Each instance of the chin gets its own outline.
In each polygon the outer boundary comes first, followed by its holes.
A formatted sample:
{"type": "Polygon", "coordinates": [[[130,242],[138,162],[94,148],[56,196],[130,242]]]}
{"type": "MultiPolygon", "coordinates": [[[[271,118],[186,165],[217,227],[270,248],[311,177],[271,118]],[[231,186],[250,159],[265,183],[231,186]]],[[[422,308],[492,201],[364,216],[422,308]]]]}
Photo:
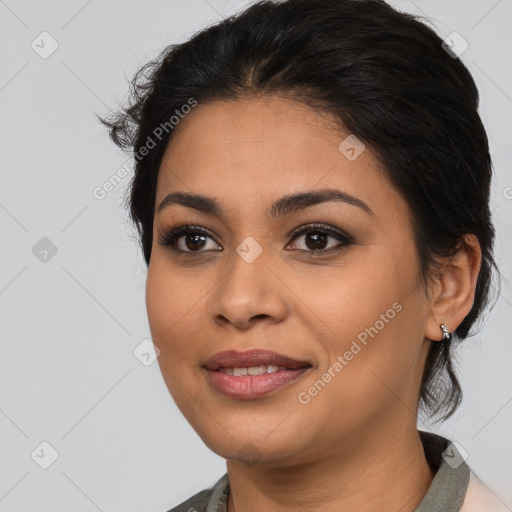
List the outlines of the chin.
{"type": "Polygon", "coordinates": [[[273,464],[277,462],[283,463],[295,459],[298,454],[305,451],[314,442],[308,443],[309,437],[302,427],[299,433],[297,426],[288,424],[286,429],[282,425],[275,428],[275,425],[279,425],[279,421],[275,421],[274,427],[256,428],[249,426],[250,419],[246,416],[239,416],[238,420],[217,425],[215,421],[211,419],[205,424],[203,418],[198,424],[192,419],[187,418],[200,438],[209,449],[221,457],[228,460],[235,460],[249,464],[273,464]]]}

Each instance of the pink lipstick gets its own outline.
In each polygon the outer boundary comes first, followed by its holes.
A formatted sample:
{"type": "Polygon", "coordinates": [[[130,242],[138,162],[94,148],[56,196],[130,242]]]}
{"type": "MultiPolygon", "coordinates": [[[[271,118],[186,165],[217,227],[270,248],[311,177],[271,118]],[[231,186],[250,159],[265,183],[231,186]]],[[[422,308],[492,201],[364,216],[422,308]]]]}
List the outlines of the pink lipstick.
{"type": "Polygon", "coordinates": [[[239,352],[232,350],[218,353],[208,359],[204,365],[208,373],[209,381],[216,390],[229,397],[239,399],[250,399],[264,396],[277,389],[296,380],[310,368],[311,364],[305,361],[301,361],[270,351],[258,349],[244,352],[239,352]]]}

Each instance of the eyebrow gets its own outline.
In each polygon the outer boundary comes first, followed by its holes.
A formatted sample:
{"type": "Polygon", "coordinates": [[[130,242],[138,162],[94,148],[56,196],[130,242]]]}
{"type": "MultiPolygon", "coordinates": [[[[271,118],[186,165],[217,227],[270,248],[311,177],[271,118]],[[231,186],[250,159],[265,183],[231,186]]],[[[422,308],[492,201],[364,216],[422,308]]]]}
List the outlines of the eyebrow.
{"type": "MultiPolygon", "coordinates": [[[[346,203],[360,208],[370,215],[375,215],[369,206],[361,200],[345,192],[334,189],[324,189],[315,191],[298,193],[281,197],[273,203],[267,213],[272,217],[276,218],[285,216],[291,213],[297,212],[320,203],[333,201],[346,203]]],[[[158,212],[173,204],[179,204],[206,213],[221,217],[223,212],[222,204],[214,198],[198,194],[194,194],[185,192],[174,192],[167,195],[161,202],[158,208],[158,212]]]]}

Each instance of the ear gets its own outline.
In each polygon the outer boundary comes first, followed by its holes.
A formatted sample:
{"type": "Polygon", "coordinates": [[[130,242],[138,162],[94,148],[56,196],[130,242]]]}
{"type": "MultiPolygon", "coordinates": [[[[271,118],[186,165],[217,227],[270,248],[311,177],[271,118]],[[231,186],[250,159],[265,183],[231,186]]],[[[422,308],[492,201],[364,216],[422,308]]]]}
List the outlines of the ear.
{"type": "Polygon", "coordinates": [[[477,237],[472,234],[465,234],[462,239],[458,250],[455,255],[446,262],[437,276],[431,289],[431,309],[426,326],[425,337],[432,340],[442,340],[441,324],[445,325],[449,331],[454,332],[473,307],[477,279],[481,265],[481,249],[477,237]]]}

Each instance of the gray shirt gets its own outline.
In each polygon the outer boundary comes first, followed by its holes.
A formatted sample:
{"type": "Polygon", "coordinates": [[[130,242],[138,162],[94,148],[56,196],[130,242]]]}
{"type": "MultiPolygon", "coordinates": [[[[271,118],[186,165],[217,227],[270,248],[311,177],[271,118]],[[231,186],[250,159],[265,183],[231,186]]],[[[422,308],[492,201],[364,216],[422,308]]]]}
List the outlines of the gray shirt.
{"type": "MultiPolygon", "coordinates": [[[[414,512],[459,512],[462,506],[470,478],[470,470],[456,446],[442,436],[422,431],[419,431],[426,458],[431,468],[435,472],[435,476],[426,494],[414,512]]],[[[227,504],[230,488],[227,472],[212,488],[203,490],[189,499],[168,512],[227,512],[227,504]]]]}

